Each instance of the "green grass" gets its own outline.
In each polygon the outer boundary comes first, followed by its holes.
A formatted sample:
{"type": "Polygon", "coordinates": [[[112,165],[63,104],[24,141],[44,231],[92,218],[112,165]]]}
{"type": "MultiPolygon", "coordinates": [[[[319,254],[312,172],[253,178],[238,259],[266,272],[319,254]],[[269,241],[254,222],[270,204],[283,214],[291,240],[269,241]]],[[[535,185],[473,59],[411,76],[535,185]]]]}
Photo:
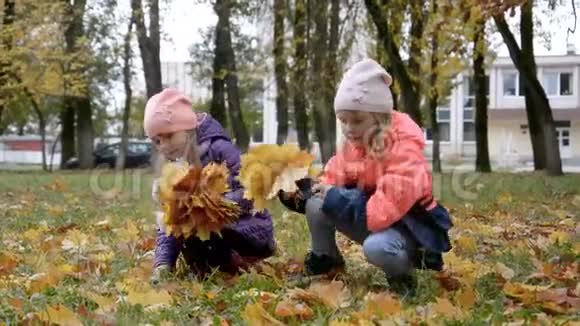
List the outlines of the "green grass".
{"type": "MultiPolygon", "coordinates": [[[[118,246],[120,234],[130,220],[138,226],[141,238],[152,238],[154,223],[151,200],[151,176],[145,169],[120,173],[101,170],[89,172],[62,172],[51,174],[35,171],[0,172],[0,213],[2,217],[1,252],[14,252],[23,260],[9,275],[3,275],[0,268],[0,324],[17,324],[46,305],[62,304],[77,312],[83,309],[94,312],[99,306],[81,293],[86,290],[97,291],[104,295],[115,295],[117,282],[131,279],[136,266],[147,261],[147,250],[136,249],[131,255],[118,246]],[[109,247],[114,256],[107,264],[107,269],[100,274],[92,274],[81,277],[67,276],[35,293],[29,291],[30,276],[37,273],[44,260],[55,266],[66,263],[75,265],[84,263],[81,253],[41,251],[40,247],[52,237],[69,235],[63,227],[79,230],[109,247]],[[28,240],[26,231],[40,230],[42,236],[37,241],[28,240]],[[8,297],[22,300],[22,307],[18,309],[9,304],[8,297]],[[104,220],[111,222],[108,230],[95,225],[104,220]],[[1,281],[11,279],[18,284],[7,285],[1,281]]],[[[466,235],[475,239],[478,247],[476,252],[460,255],[464,259],[488,266],[501,262],[516,273],[512,281],[524,282],[535,269],[531,254],[501,237],[490,239],[476,232],[481,225],[491,228],[499,225],[493,216],[500,213],[518,223],[536,228],[548,223],[557,223],[566,211],[577,224],[580,219],[576,202],[579,193],[580,175],[574,174],[553,178],[537,174],[445,174],[434,176],[434,193],[441,203],[450,208],[458,225],[452,235],[466,235]],[[499,243],[495,247],[487,243],[488,239],[499,243]]],[[[218,274],[201,283],[204,295],[196,295],[192,289],[197,280],[189,280],[182,272],[172,280],[179,286],[171,294],[180,301],[161,310],[149,311],[142,306],[122,303],[107,318],[120,325],[150,324],[157,325],[164,321],[171,321],[174,325],[199,324],[218,316],[234,325],[244,324],[240,313],[250,303],[259,301],[259,291],[277,294],[275,303],[281,301],[292,281],[253,272],[240,275],[236,282],[229,282],[218,274]],[[206,293],[215,293],[214,297],[208,298],[206,293]]],[[[352,246],[340,237],[347,261],[347,274],[342,277],[352,294],[351,306],[334,312],[323,305],[311,305],[315,315],[308,321],[291,318],[283,320],[290,325],[323,325],[339,318],[349,318],[353,312],[360,310],[369,291],[378,292],[388,290],[382,273],[365,262],[359,246],[352,246]]],[[[497,282],[497,275],[492,272],[478,277],[474,285],[478,301],[461,324],[447,321],[449,325],[459,324],[480,325],[522,318],[533,320],[538,312],[532,308],[525,308],[512,315],[504,316],[506,298],[497,282]]],[[[309,248],[310,236],[305,219],[300,215],[287,212],[276,202],[269,209],[274,217],[276,237],[279,249],[275,257],[268,259],[271,264],[284,264],[292,259],[301,261],[309,248]]],[[[454,294],[446,292],[433,277],[433,271],[419,271],[419,295],[403,301],[404,307],[410,308],[430,305],[438,297],[449,297],[454,303],[454,294]]],[[[560,245],[551,244],[535,257],[545,262],[556,256],[576,259],[571,243],[560,245]]],[[[529,235],[525,229],[515,229],[514,236],[518,242],[536,236],[532,231],[529,235]]],[[[100,324],[86,315],[83,319],[89,324],[100,324]]],[[[274,303],[268,311],[273,314],[274,303]]],[[[507,230],[510,224],[502,224],[507,230]]],[[[214,325],[221,321],[216,317],[214,325]]]]}

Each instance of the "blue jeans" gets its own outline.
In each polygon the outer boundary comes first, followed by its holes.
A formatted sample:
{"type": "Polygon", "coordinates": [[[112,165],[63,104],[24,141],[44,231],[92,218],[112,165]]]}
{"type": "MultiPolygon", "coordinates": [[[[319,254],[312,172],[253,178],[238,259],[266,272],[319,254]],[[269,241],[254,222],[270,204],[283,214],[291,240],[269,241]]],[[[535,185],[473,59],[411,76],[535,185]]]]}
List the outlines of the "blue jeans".
{"type": "Polygon", "coordinates": [[[366,220],[349,220],[334,218],[323,213],[321,209],[323,202],[321,198],[314,196],[306,202],[306,216],[311,236],[312,252],[317,255],[328,255],[335,258],[341,255],[336,243],[335,236],[336,229],[352,240],[362,245],[365,257],[371,264],[383,270],[387,276],[398,276],[408,274],[412,268],[412,260],[417,248],[417,244],[413,237],[404,228],[391,227],[383,231],[372,233],[367,229],[366,220]]]}

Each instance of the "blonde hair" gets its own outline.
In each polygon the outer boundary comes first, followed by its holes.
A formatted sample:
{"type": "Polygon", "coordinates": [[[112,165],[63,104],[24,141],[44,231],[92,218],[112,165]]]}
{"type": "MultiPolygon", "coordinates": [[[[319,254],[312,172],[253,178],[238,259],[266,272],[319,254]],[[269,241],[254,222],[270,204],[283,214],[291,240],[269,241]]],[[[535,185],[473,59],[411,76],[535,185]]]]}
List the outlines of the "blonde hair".
{"type": "MultiPolygon", "coordinates": [[[[367,152],[372,149],[374,144],[383,140],[385,133],[389,132],[391,125],[392,117],[391,113],[385,113],[367,112],[355,111],[359,114],[370,115],[376,123],[375,128],[371,128],[364,136],[364,145],[367,152]]],[[[347,140],[345,140],[342,145],[342,148],[346,148],[345,147],[347,140]]]]}
{"type": "MultiPolygon", "coordinates": [[[[199,150],[196,133],[196,129],[192,129],[187,131],[187,139],[188,146],[185,147],[182,156],[187,162],[190,166],[194,166],[198,168],[202,166],[201,160],[199,154],[199,150]]],[[[156,178],[161,176],[161,172],[163,165],[169,161],[162,155],[156,150],[153,166],[154,171],[154,175],[156,178]]]]}

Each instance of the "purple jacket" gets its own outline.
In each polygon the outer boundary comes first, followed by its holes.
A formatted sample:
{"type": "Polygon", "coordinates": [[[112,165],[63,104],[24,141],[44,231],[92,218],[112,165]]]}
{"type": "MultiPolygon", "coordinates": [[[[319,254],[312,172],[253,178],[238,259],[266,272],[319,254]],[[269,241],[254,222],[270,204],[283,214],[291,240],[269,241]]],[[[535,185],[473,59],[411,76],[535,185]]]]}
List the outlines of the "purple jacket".
{"type": "MultiPolygon", "coordinates": [[[[231,230],[228,234],[234,233],[236,238],[240,238],[244,240],[235,243],[246,243],[246,249],[231,248],[234,250],[244,252],[249,256],[260,256],[265,247],[273,250],[274,240],[272,220],[270,214],[266,211],[262,213],[252,212],[253,206],[252,202],[243,198],[244,189],[236,178],[239,173],[241,152],[230,140],[219,122],[207,114],[201,121],[197,129],[197,136],[201,161],[204,166],[211,162],[225,162],[230,172],[229,182],[231,191],[225,194],[226,198],[237,202],[242,209],[242,214],[238,220],[227,228],[231,230]],[[254,253],[248,248],[258,248],[259,252],[254,253]]],[[[168,236],[162,231],[158,229],[157,233],[154,266],[165,265],[174,266],[183,247],[182,243],[172,236],[168,236]]]]}

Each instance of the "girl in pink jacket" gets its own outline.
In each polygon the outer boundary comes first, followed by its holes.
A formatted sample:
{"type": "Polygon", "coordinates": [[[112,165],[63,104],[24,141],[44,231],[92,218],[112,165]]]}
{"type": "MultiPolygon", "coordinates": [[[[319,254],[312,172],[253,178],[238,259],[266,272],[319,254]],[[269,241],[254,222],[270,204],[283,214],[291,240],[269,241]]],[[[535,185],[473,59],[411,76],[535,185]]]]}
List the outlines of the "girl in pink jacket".
{"type": "MultiPolygon", "coordinates": [[[[301,206],[306,216],[311,234],[312,248],[305,259],[305,271],[309,274],[325,274],[345,265],[335,241],[335,229],[363,246],[364,254],[370,263],[382,269],[386,274],[389,284],[393,290],[406,293],[414,288],[414,278],[412,272],[413,268],[428,268],[441,270],[443,263],[441,253],[451,249],[447,232],[452,225],[448,212],[434,200],[432,192],[432,178],[429,165],[423,154],[425,144],[423,132],[408,115],[393,110],[393,100],[389,87],[392,82],[391,76],[375,61],[368,59],[357,63],[346,72],[335,97],[334,107],[346,140],[345,144],[327,164],[320,179],[313,182],[312,191],[303,191],[298,195],[306,201],[301,206]]],[[[288,207],[292,206],[287,194],[281,194],[280,198],[288,207]]]]}

